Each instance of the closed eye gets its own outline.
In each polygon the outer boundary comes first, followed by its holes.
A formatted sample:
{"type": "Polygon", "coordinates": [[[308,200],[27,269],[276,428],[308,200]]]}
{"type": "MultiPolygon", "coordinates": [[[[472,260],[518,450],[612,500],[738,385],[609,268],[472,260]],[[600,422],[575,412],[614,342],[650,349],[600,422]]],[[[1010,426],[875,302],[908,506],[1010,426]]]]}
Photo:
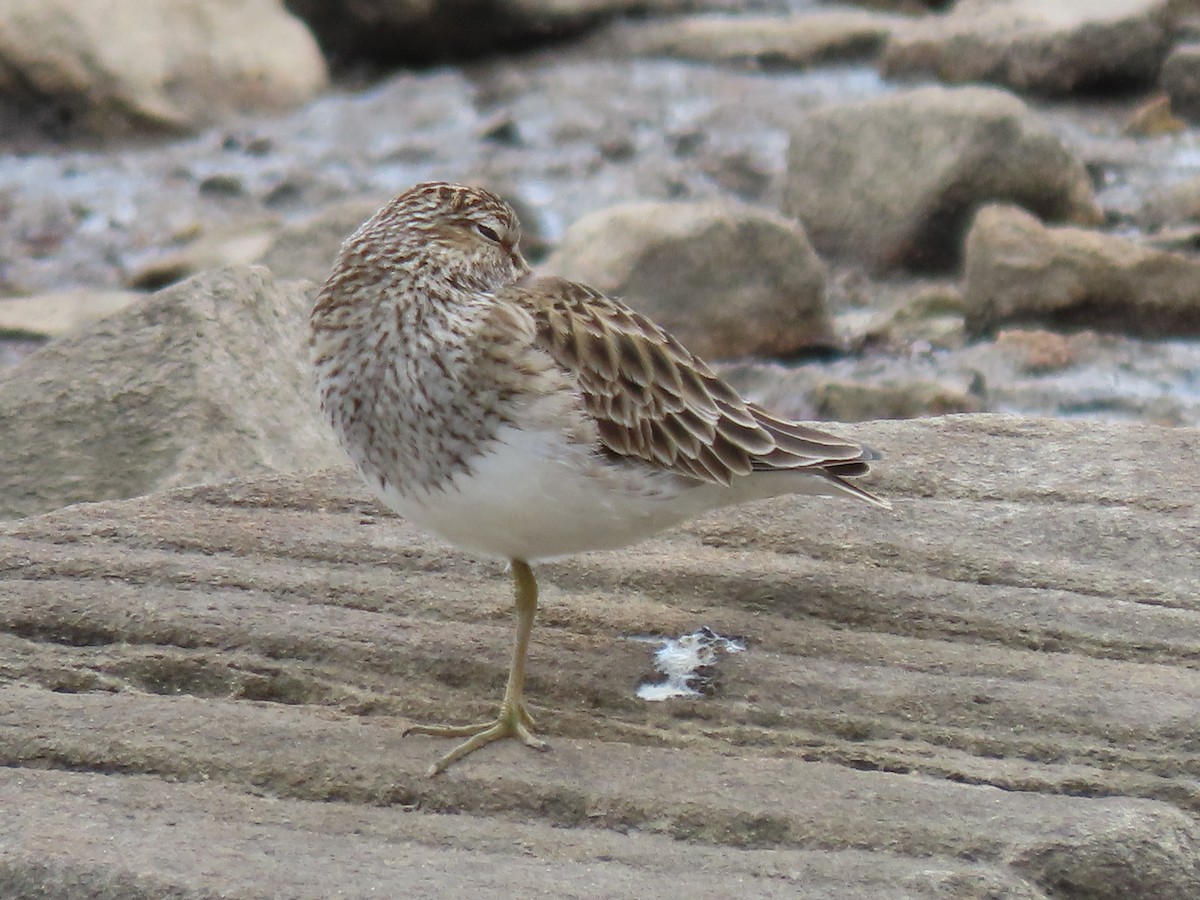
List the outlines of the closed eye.
{"type": "Polygon", "coordinates": [[[488,241],[499,244],[501,241],[500,235],[493,229],[480,223],[473,223],[477,232],[488,241]]]}

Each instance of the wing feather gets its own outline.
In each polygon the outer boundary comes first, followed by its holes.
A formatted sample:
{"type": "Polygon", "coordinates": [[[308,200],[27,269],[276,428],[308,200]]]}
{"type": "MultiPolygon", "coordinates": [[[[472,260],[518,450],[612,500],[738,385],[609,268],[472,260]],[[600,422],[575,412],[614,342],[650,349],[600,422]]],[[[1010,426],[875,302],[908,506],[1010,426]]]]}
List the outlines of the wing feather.
{"type": "Polygon", "coordinates": [[[496,299],[517,305],[532,317],[536,328],[536,343],[575,379],[587,411],[595,420],[602,449],[616,456],[638,458],[651,465],[706,482],[727,485],[738,477],[769,470],[809,470],[837,482],[851,493],[880,503],[860,488],[841,482],[843,477],[865,474],[874,451],[800,423],[781,419],[742,399],[736,391],[675,339],[641,314],[589,287],[556,277],[519,283],[501,291],[496,299]]]}

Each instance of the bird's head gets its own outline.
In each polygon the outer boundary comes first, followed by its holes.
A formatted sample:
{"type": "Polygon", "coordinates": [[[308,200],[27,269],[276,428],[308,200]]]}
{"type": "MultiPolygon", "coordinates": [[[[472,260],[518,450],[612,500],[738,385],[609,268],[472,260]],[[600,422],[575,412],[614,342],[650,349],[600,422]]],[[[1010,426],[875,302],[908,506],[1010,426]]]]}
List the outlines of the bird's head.
{"type": "Polygon", "coordinates": [[[520,226],[513,208],[498,196],[484,189],[435,181],[418,185],[402,193],[360,228],[348,242],[345,250],[382,268],[399,267],[417,277],[439,277],[454,287],[474,291],[488,291],[509,285],[531,271],[519,250],[520,226]]]}

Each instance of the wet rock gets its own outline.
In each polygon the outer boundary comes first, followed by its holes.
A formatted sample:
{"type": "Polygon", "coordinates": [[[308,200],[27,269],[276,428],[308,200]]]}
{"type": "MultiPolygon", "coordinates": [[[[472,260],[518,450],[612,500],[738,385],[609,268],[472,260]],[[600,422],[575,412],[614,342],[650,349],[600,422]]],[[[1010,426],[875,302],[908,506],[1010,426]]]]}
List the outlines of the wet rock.
{"type": "Polygon", "coordinates": [[[1100,5],[1092,0],[1060,0],[1051,4],[1036,0],[960,0],[947,15],[920,18],[894,32],[880,56],[880,68],[888,76],[931,75],[950,83],[987,81],[1038,94],[1064,94],[1081,91],[1128,90],[1152,83],[1170,45],[1175,5],[1168,0],[1111,0],[1100,5]]]}
{"type": "Polygon", "coordinates": [[[935,270],[955,266],[971,215],[977,206],[997,199],[1022,204],[1046,218],[1096,224],[1102,220],[1085,167],[1019,98],[998,89],[928,87],[858,102],[826,106],[803,117],[792,133],[783,205],[784,212],[801,220],[818,251],[863,262],[876,271],[900,268],[935,270]]]}
{"type": "Polygon", "coordinates": [[[1200,43],[1191,43],[1174,48],[1163,63],[1160,75],[1160,85],[1170,99],[1171,109],[1193,123],[1200,122],[1200,43]]]}
{"type": "Polygon", "coordinates": [[[516,3],[505,0],[476,0],[468,4],[446,0],[357,0],[352,4],[330,4],[322,0],[286,0],[287,8],[308,23],[327,52],[342,63],[364,60],[388,64],[462,59],[501,49],[517,47],[572,36],[625,12],[654,10],[671,11],[679,8],[679,0],[522,0],[516,3]]]}
{"type": "Polygon", "coordinates": [[[680,17],[624,25],[612,34],[609,48],[615,51],[640,55],[658,55],[709,62],[750,64],[764,68],[803,67],[826,61],[864,58],[874,53],[899,21],[899,17],[859,10],[845,9],[802,13],[787,16],[711,15],[680,17]]]}
{"type": "Polygon", "coordinates": [[[402,735],[410,719],[472,721],[491,714],[509,659],[511,600],[503,565],[456,552],[376,508],[352,472],[262,477],[68,509],[0,526],[0,637],[5,655],[0,705],[0,892],[2,897],[379,896],[496,896],[560,895],[572,883],[602,897],[921,898],[1188,898],[1200,895],[1194,724],[1200,716],[1200,616],[1195,603],[1196,514],[1200,496],[1200,434],[1194,429],[1048,421],[989,415],[839,427],[885,454],[871,485],[896,505],[891,514],[861,505],[791,497],[714,514],[637,547],[542,564],[543,617],[532,638],[528,698],[553,752],[535,754],[511,741],[481,751],[433,781],[422,774],[445,741],[402,735]],[[654,646],[625,636],[685,633],[701,626],[745,637],[747,650],[727,658],[720,689],[709,698],[644,704],[634,694],[654,646]]]}
{"type": "Polygon", "coordinates": [[[105,3],[79,3],[74,0],[8,0],[0,10],[0,95],[50,124],[106,135],[148,131],[193,131],[235,112],[272,111],[293,107],[315,96],[327,83],[326,67],[315,41],[303,24],[285,12],[278,0],[215,4],[204,0],[111,0],[105,3]]]}
{"type": "Polygon", "coordinates": [[[1048,228],[1024,210],[1006,206],[989,206],[979,211],[967,239],[964,294],[969,334],[989,334],[1004,325],[1031,325],[1054,329],[1093,329],[1154,338],[1200,335],[1200,259],[1150,248],[1130,240],[1092,230],[1068,227],[1048,228]]]}
{"type": "Polygon", "coordinates": [[[142,294],[131,291],[80,289],[27,297],[0,299],[0,334],[18,334],[42,337],[60,337],[123,309],[143,298],[142,294]]]}
{"type": "Polygon", "coordinates": [[[316,414],[303,337],[311,286],[301,282],[276,283],[265,269],[237,268],[210,272],[148,298],[104,319],[83,333],[55,341],[0,376],[0,469],[6,474],[0,496],[0,516],[24,515],[80,501],[133,496],[166,486],[222,478],[253,471],[288,470],[340,462],[341,456],[316,414]]]}
{"type": "Polygon", "coordinates": [[[584,217],[569,227],[562,244],[543,265],[544,272],[584,282],[619,298],[648,315],[702,357],[785,356],[834,344],[824,292],[825,269],[798,224],[773,214],[746,206],[718,203],[665,203],[621,204],[584,217]]]}

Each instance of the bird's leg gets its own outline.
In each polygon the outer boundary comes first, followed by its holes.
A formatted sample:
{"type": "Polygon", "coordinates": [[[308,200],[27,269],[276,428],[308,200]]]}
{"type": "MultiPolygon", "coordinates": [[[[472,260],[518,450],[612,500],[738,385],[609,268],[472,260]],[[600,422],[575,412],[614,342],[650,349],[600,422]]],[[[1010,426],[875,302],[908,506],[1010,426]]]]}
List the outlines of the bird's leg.
{"type": "Polygon", "coordinates": [[[455,762],[491,742],[514,736],[528,746],[540,750],[549,750],[548,745],[531,734],[534,722],[526,707],[523,694],[527,649],[536,611],[538,590],[536,580],[528,564],[522,560],[512,560],[512,568],[517,619],[517,634],[506,688],[497,718],[492,722],[463,726],[412,725],[403,734],[420,734],[445,737],[468,737],[468,739],[435,762],[428,772],[429,777],[436,776],[455,762]]]}

